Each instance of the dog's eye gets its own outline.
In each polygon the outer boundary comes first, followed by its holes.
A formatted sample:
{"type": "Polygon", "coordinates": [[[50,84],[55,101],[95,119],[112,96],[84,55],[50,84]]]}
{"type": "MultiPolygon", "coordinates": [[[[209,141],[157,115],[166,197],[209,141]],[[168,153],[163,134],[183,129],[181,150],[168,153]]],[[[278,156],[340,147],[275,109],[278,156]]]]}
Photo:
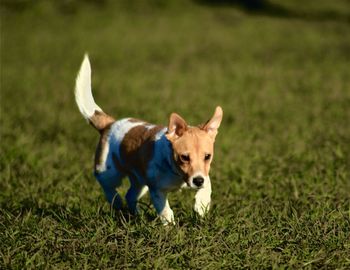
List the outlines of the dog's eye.
{"type": "Polygon", "coordinates": [[[190,160],[190,158],[188,154],[184,154],[180,155],[180,158],[182,162],[189,162],[190,160]]]}
{"type": "Polygon", "coordinates": [[[211,154],[205,154],[204,160],[207,161],[209,161],[211,157],[211,154]]]}

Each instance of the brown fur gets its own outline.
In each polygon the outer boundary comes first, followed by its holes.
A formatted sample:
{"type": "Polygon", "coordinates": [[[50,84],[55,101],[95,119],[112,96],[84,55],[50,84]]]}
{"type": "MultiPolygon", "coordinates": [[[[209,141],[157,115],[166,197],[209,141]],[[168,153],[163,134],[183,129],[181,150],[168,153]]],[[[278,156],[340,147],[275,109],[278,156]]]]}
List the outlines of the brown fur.
{"type": "Polygon", "coordinates": [[[177,164],[188,178],[198,173],[208,176],[212,159],[213,159],[215,138],[223,116],[223,112],[220,106],[216,107],[213,117],[205,123],[196,127],[190,127],[182,117],[175,113],[172,113],[169,120],[168,132],[166,135],[168,139],[172,144],[174,159],[177,164]],[[186,160],[181,156],[186,155],[186,160]],[[210,155],[210,157],[206,159],[206,155],[210,155]]]}
{"type": "Polygon", "coordinates": [[[210,164],[212,159],[214,148],[214,139],[204,130],[197,127],[187,127],[186,131],[179,137],[177,136],[168,136],[168,139],[171,141],[174,153],[174,159],[178,165],[181,169],[188,177],[192,175],[196,172],[202,172],[206,176],[208,176],[210,168],[210,164]],[[181,154],[188,154],[190,157],[190,162],[184,162],[181,158],[181,154]],[[205,161],[205,155],[210,153],[211,157],[210,160],[205,161]]]}
{"type": "Polygon", "coordinates": [[[120,148],[120,156],[122,160],[126,170],[130,174],[135,169],[140,172],[142,176],[146,176],[146,172],[149,160],[151,160],[153,155],[153,148],[155,136],[164,127],[160,126],[156,126],[150,129],[149,129],[144,125],[140,125],[130,129],[128,133],[126,133],[121,143],[120,148]]]}
{"type": "Polygon", "coordinates": [[[113,117],[112,117],[101,111],[95,111],[93,116],[91,116],[89,120],[90,124],[98,130],[102,134],[106,128],[116,121],[115,120],[113,117]]]}

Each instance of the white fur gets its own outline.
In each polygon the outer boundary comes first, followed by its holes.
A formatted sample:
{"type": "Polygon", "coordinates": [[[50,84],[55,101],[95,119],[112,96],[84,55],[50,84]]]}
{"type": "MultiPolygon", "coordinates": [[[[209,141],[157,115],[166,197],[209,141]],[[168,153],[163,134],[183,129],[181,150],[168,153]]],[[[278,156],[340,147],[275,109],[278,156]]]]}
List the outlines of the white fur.
{"type": "Polygon", "coordinates": [[[194,210],[201,216],[203,216],[209,211],[211,199],[211,192],[212,192],[211,188],[211,184],[209,176],[208,176],[204,183],[205,183],[204,187],[198,190],[195,196],[195,201],[194,210]]]}
{"type": "Polygon", "coordinates": [[[79,72],[76,80],[75,93],[75,99],[79,109],[84,118],[88,120],[92,116],[96,110],[101,112],[102,110],[95,102],[92,95],[91,86],[91,69],[89,59],[87,54],[86,54],[83,61],[79,72]]]}
{"type": "Polygon", "coordinates": [[[107,143],[105,145],[103,149],[101,149],[102,153],[101,154],[101,160],[99,164],[96,164],[96,166],[95,170],[100,173],[106,171],[106,164],[112,163],[110,162],[112,161],[106,162],[108,156],[110,144],[109,143],[109,136],[107,139],[107,143]]]}

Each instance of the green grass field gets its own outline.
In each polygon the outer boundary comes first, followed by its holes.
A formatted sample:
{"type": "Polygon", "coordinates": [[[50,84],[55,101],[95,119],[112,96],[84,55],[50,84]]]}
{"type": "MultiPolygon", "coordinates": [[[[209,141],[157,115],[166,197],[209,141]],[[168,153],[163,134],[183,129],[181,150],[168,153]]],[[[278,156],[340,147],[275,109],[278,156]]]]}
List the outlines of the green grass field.
{"type": "MultiPolygon", "coordinates": [[[[345,0],[328,1],[274,0],[254,8],[243,1],[156,1],[116,1],[70,0],[59,1],[3,0],[1,6],[1,107],[0,130],[1,137],[0,162],[0,269],[234,269],[239,268],[272,269],[350,269],[350,3],[345,0]],[[217,104],[224,108],[224,118],[216,143],[216,153],[211,173],[213,187],[212,210],[202,221],[192,212],[193,192],[187,191],[170,194],[170,201],[178,225],[163,228],[147,196],[141,203],[142,215],[130,218],[126,211],[116,213],[111,211],[98,184],[92,174],[94,150],[99,136],[82,118],[75,104],[73,93],[75,78],[85,52],[89,53],[93,71],[93,88],[96,101],[105,111],[118,118],[131,116],[166,125],[171,112],[176,111],[192,124],[199,124],[211,116],[217,104]]],[[[126,180],[122,191],[124,195],[128,185],[126,180]]]]}

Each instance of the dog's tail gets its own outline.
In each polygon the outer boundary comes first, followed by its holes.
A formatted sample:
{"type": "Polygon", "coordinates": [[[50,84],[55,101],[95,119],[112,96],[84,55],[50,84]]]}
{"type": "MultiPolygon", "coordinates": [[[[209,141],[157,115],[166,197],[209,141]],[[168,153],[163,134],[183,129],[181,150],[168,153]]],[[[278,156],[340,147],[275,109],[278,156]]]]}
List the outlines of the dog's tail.
{"type": "Polygon", "coordinates": [[[88,120],[91,125],[95,127],[99,131],[101,131],[114,122],[115,122],[114,118],[110,116],[103,112],[101,108],[96,104],[92,95],[91,86],[91,69],[89,59],[87,54],[86,54],[82,63],[80,70],[76,79],[75,92],[75,99],[79,109],[84,118],[88,120]]]}

